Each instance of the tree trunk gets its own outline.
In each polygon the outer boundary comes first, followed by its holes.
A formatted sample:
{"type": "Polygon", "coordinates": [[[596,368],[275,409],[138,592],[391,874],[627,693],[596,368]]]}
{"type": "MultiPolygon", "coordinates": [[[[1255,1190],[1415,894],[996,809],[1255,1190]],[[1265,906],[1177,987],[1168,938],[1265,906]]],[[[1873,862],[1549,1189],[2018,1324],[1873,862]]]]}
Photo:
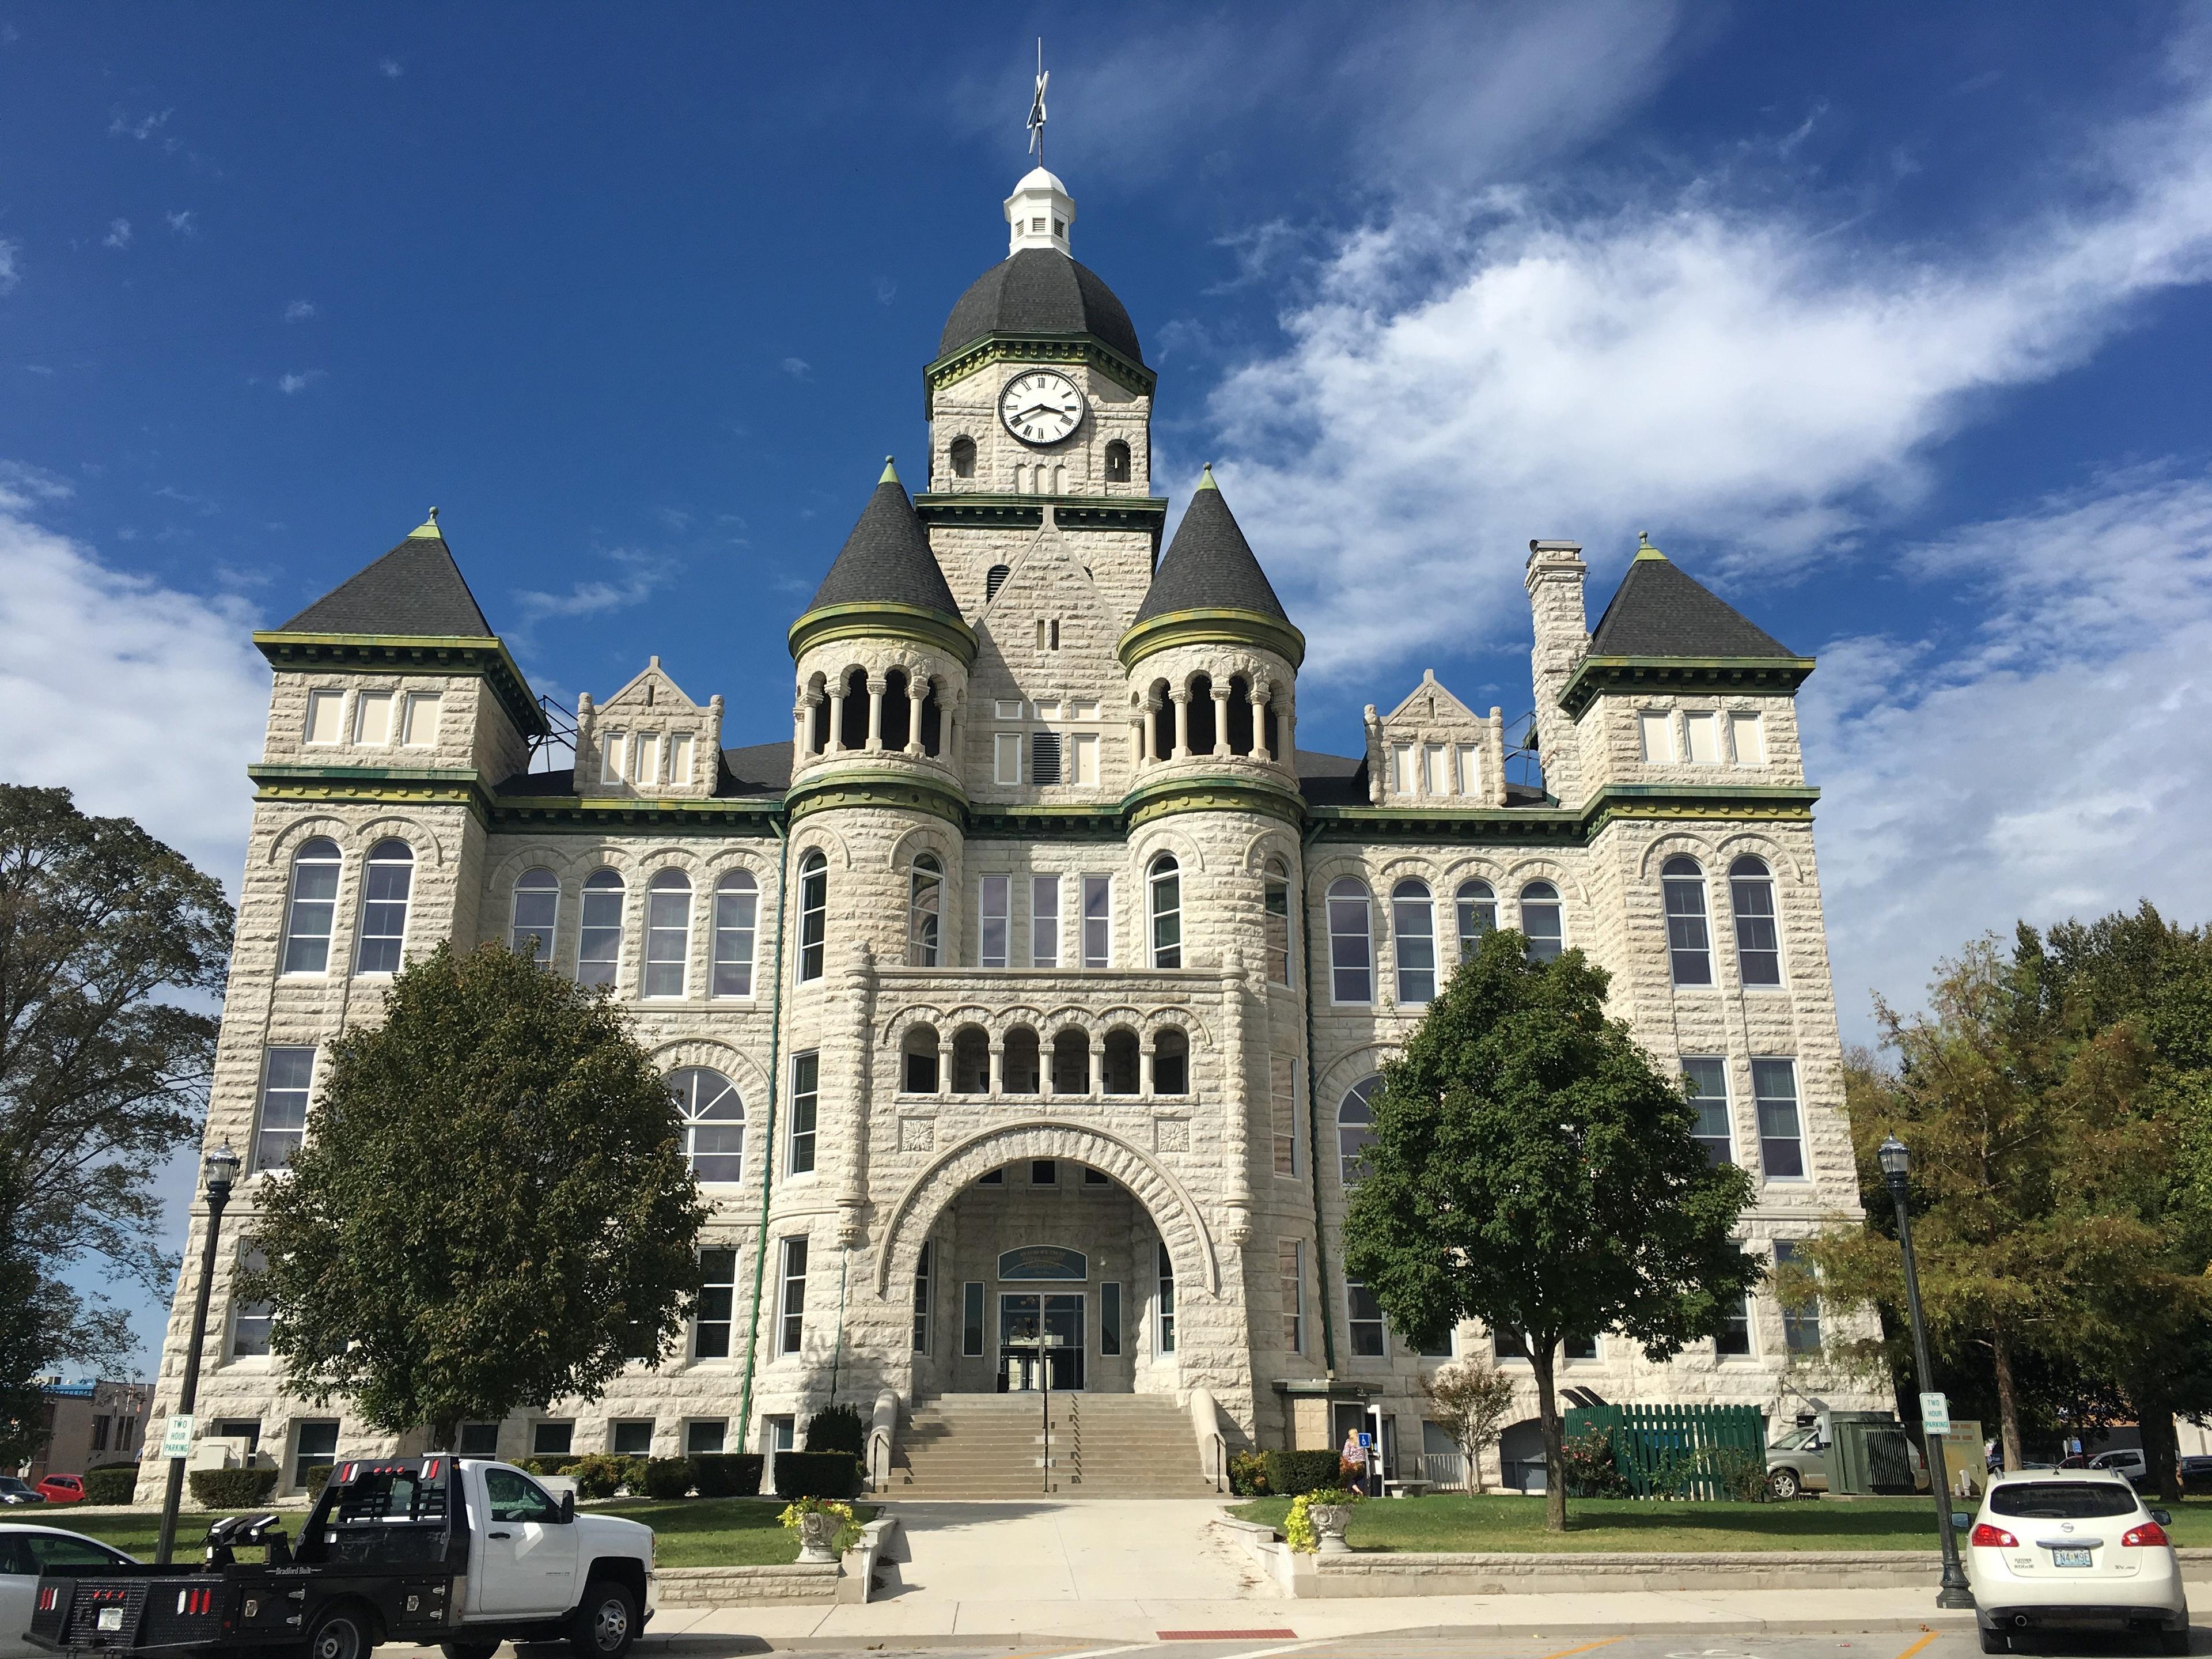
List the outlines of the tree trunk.
{"type": "Polygon", "coordinates": [[[1527,1344],[1537,1387],[1540,1425],[1547,1471],[1547,1530],[1563,1533],[1566,1527],[1565,1470],[1561,1423],[1557,1409],[1554,1386],[1555,1343],[1541,1343],[1532,1334],[1527,1344]]]}
{"type": "Polygon", "coordinates": [[[1997,1398],[2003,1468],[2008,1471],[2016,1471],[2021,1467],[2022,1453],[2020,1433],[2018,1401],[2015,1392],[2009,1334],[2001,1324],[1991,1329],[1992,1369],[1997,1398]]]}
{"type": "Polygon", "coordinates": [[[2136,1410],[2139,1435],[2146,1464],[2145,1485],[2156,1492],[2164,1502],[2179,1504],[2182,1498],[2178,1470],[2178,1447],[2172,1413],[2162,1390],[2148,1386],[2128,1390],[2136,1410]]]}

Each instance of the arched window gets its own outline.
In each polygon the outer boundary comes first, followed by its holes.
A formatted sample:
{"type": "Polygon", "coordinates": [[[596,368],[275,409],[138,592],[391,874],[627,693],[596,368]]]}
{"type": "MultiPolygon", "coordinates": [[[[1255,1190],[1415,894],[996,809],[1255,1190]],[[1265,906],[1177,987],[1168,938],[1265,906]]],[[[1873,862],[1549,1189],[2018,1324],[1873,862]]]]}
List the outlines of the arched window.
{"type": "Polygon", "coordinates": [[[1531,962],[1543,962],[1556,959],[1563,951],[1564,943],[1560,900],[1557,888],[1547,880],[1528,883],[1521,891],[1520,906],[1521,929],[1527,941],[1527,956],[1531,962]]]}
{"type": "Polygon", "coordinates": [[[1693,859],[1679,854],[1667,860],[1662,867],[1662,888],[1673,982],[1679,986],[1710,986],[1712,978],[1703,870],[1693,859]]]}
{"type": "Polygon", "coordinates": [[[910,1094],[935,1094],[939,1087],[939,1034],[935,1027],[925,1024],[908,1028],[902,1041],[901,1084],[902,1091],[910,1094]]]}
{"type": "Polygon", "coordinates": [[[989,1035],[980,1026],[970,1024],[957,1028],[953,1035],[951,1087],[954,1092],[981,1095],[988,1092],[989,1086],[989,1035]]]}
{"type": "Polygon", "coordinates": [[[1232,755],[1247,756],[1252,753],[1254,735],[1249,682],[1242,676],[1232,676],[1225,712],[1226,733],[1229,749],[1232,755]]]}
{"type": "Polygon", "coordinates": [[[702,1182],[735,1183],[742,1180],[745,1109],[732,1081],[719,1072],[702,1067],[686,1067],[670,1073],[665,1082],[678,1107],[688,1162],[696,1179],[702,1182]]]}
{"type": "Polygon", "coordinates": [[[1151,865],[1148,883],[1152,965],[1156,968],[1173,969],[1182,967],[1182,945],[1180,877],[1177,861],[1172,855],[1163,854],[1151,865]]]}
{"type": "Polygon", "coordinates": [[[1471,959],[1478,952],[1482,937],[1498,927],[1498,909],[1495,892],[1488,882],[1477,878],[1462,883],[1456,894],[1457,928],[1462,961],[1471,959]]]}
{"type": "Polygon", "coordinates": [[[559,903],[559,884],[552,871],[538,866],[525,872],[515,882],[512,897],[510,947],[517,954],[531,954],[540,966],[550,964],[559,903]]]}
{"type": "Polygon", "coordinates": [[[389,839],[378,842],[370,851],[364,873],[362,917],[356,972],[389,974],[399,969],[404,954],[413,872],[412,848],[402,840],[389,839]]]}
{"type": "Polygon", "coordinates": [[[1175,708],[1167,682],[1163,679],[1154,682],[1148,696],[1153,706],[1151,714],[1152,759],[1166,760],[1172,756],[1175,738],[1175,708]]]}
{"type": "Polygon", "coordinates": [[[585,880],[581,897],[577,981],[583,986],[614,985],[618,968],[625,890],[622,877],[614,869],[601,867],[585,880]]]}
{"type": "Polygon", "coordinates": [[[910,714],[908,676],[902,669],[894,668],[887,672],[881,722],[881,738],[884,748],[890,750],[902,750],[908,742],[910,714]]]}
{"type": "Polygon", "coordinates": [[[1367,888],[1358,879],[1346,876],[1333,883],[1327,891],[1326,908],[1329,939],[1333,1002],[1340,1005],[1369,1005],[1374,1000],[1370,897],[1367,888]]]}
{"type": "Polygon", "coordinates": [[[1124,441],[1115,439],[1106,445],[1104,452],[1104,478],[1108,483],[1127,483],[1131,477],[1131,454],[1129,446],[1124,441]]]}
{"type": "Polygon", "coordinates": [[[865,670],[854,668],[846,676],[839,738],[842,746],[848,750],[859,750],[866,748],[869,720],[869,694],[865,670]]]}
{"type": "Polygon", "coordinates": [[[1759,857],[1744,854],[1730,866],[1729,882],[1741,980],[1745,986],[1778,986],[1782,983],[1778,922],[1772,879],[1767,864],[1759,857]]]}
{"type": "Polygon", "coordinates": [[[949,447],[949,457],[953,476],[959,478],[971,478],[975,475],[977,447],[973,439],[965,435],[954,437],[949,447]]]}
{"type": "Polygon", "coordinates": [[[1010,567],[1004,564],[994,564],[987,571],[986,582],[986,598],[987,603],[994,598],[1011,574],[1010,567]]]}
{"type": "Polygon", "coordinates": [[[1079,1096],[1089,1094],[1090,1087],[1090,1040],[1087,1033],[1078,1028],[1067,1027],[1055,1033],[1051,1048],[1051,1092],[1056,1096],[1079,1096]]]}
{"type": "Polygon", "coordinates": [[[932,854],[921,854],[914,859],[910,881],[908,966],[934,967],[939,964],[942,914],[943,877],[941,862],[932,854]]]}
{"type": "Polygon", "coordinates": [[[1375,1139],[1370,1101],[1382,1083],[1378,1073],[1362,1079],[1343,1097],[1337,1116],[1341,1184],[1347,1189],[1357,1184],[1363,1173],[1359,1162],[1363,1152],[1375,1139]]]}
{"type": "Polygon", "coordinates": [[[818,979],[824,973],[826,942],[827,860],[819,849],[811,851],[802,858],[799,868],[800,878],[798,978],[801,983],[818,979]]]}
{"type": "Polygon", "coordinates": [[[921,726],[919,738],[924,755],[933,757],[939,756],[943,739],[943,716],[935,680],[929,683],[921,706],[921,726]]]}
{"type": "Polygon", "coordinates": [[[652,877],[647,890],[646,947],[641,994],[647,997],[680,998],[685,994],[692,889],[688,876],[679,869],[661,869],[652,877]]]}
{"type": "Polygon", "coordinates": [[[1158,1031],[1154,1048],[1153,1091],[1155,1095],[1178,1096],[1189,1093],[1188,1036],[1178,1027],[1165,1027],[1158,1031]]]}
{"type": "Polygon", "coordinates": [[[340,852],[335,842],[318,836],[302,843],[293,860],[283,971],[289,974],[319,974],[326,972],[340,870],[340,852]]]}
{"type": "Polygon", "coordinates": [[[1215,708],[1211,676],[1201,672],[1192,677],[1188,683],[1187,725],[1188,749],[1191,755],[1209,755],[1216,746],[1215,708]]]}
{"type": "Polygon", "coordinates": [[[1037,1032],[1031,1027],[1018,1024],[1009,1029],[1005,1037],[1002,1065],[1004,1092],[1010,1095],[1036,1095],[1041,1088],[1041,1044],[1037,1032]]]}
{"type": "Polygon", "coordinates": [[[1139,1092],[1139,1051],[1137,1034],[1125,1027],[1117,1027],[1107,1032],[1103,1045],[1103,1093],[1115,1096],[1130,1096],[1139,1092]]]}
{"type": "Polygon", "coordinates": [[[1291,983],[1293,956],[1290,883],[1286,866],[1279,859],[1270,859],[1265,871],[1263,899],[1268,978],[1271,982],[1287,986],[1291,983]]]}
{"type": "Polygon", "coordinates": [[[1437,963],[1433,905],[1430,889],[1425,882],[1410,878],[1398,882],[1391,890],[1392,921],[1395,941],[1398,1000],[1401,1004],[1424,1005],[1435,1000],[1437,963]]]}
{"type": "Polygon", "coordinates": [[[812,689],[813,701],[809,704],[808,722],[808,753],[818,755],[826,751],[830,736],[830,705],[826,687],[820,684],[818,675],[812,689]]]}
{"type": "Polygon", "coordinates": [[[714,908],[714,953],[712,994],[717,997],[751,997],[757,918],[757,890],[751,872],[741,869],[726,872],[717,882],[714,908]]]}

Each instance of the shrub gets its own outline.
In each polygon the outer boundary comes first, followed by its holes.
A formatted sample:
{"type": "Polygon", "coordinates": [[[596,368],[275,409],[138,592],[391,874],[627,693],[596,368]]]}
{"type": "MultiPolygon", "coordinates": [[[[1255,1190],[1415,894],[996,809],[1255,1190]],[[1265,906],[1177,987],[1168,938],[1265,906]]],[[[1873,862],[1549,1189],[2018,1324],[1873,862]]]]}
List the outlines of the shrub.
{"type": "Polygon", "coordinates": [[[811,1498],[845,1499],[855,1495],[861,1465],[856,1455],[847,1451],[779,1451],[775,1461],[775,1495],[787,1499],[811,1498]]]}
{"type": "Polygon", "coordinates": [[[1285,1521],[1285,1538],[1292,1552],[1312,1553],[1318,1552],[1320,1538],[1318,1526],[1310,1515],[1312,1505],[1352,1505],[1363,1501],[1358,1491],[1331,1486],[1318,1488],[1296,1497],[1285,1521]]]}
{"type": "Polygon", "coordinates": [[[83,1476],[85,1503],[99,1504],[125,1504],[131,1501],[139,1471],[137,1464],[113,1464],[89,1470],[83,1476]]]}
{"type": "Polygon", "coordinates": [[[757,1454],[713,1454],[693,1456],[698,1494],[702,1498],[759,1495],[763,1471],[763,1455],[757,1454]]]}
{"type": "Polygon", "coordinates": [[[696,1476],[692,1462],[687,1458],[650,1458],[644,1462],[641,1479],[645,1495],[656,1499],[665,1500],[684,1498],[690,1491],[696,1476]]]}
{"type": "Polygon", "coordinates": [[[566,1472],[574,1480],[579,1499],[603,1500],[613,1497],[626,1478],[628,1460],[603,1454],[592,1454],[579,1456],[566,1472]]]}
{"type": "Polygon", "coordinates": [[[1341,1479],[1339,1454],[1333,1450],[1304,1451],[1272,1450],[1264,1454],[1265,1477],[1268,1491],[1275,1495],[1294,1497],[1314,1490],[1336,1487],[1341,1479]]]}
{"type": "Polygon", "coordinates": [[[574,1466],[581,1462],[586,1455],[570,1454],[550,1455],[535,1455],[524,1461],[521,1466],[527,1473],[542,1476],[571,1474],[574,1471],[574,1466]]]}
{"type": "Polygon", "coordinates": [[[1232,1453],[1229,1461],[1229,1480],[1232,1493],[1238,1496],[1249,1497],[1267,1495],[1271,1491],[1267,1474],[1266,1455],[1257,1452],[1232,1453]]]}
{"type": "Polygon", "coordinates": [[[808,1421],[805,1441],[809,1453],[841,1451],[855,1457],[865,1457],[866,1429],[856,1408],[845,1405],[832,1405],[816,1413],[808,1421]]]}
{"type": "Polygon", "coordinates": [[[248,1468],[201,1469],[191,1472],[189,1482],[194,1500],[209,1508],[248,1508],[263,1504],[272,1495],[279,1473],[274,1469],[248,1468]]]}
{"type": "Polygon", "coordinates": [[[332,1464],[313,1464],[306,1467],[301,1472],[301,1490],[309,1496],[319,1494],[327,1482],[334,1468],[332,1464]]]}
{"type": "Polygon", "coordinates": [[[1626,1498],[1632,1495],[1632,1490],[1616,1464],[1610,1431],[1593,1428],[1582,1435],[1563,1442],[1566,1494],[1578,1498],[1626,1498]]]}

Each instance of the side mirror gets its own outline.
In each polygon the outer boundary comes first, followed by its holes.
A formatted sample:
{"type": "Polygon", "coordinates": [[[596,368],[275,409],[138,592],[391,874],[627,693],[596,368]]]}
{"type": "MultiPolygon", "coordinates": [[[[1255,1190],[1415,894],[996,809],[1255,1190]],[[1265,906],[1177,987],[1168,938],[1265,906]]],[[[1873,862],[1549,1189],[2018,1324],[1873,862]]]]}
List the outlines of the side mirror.
{"type": "Polygon", "coordinates": [[[2153,1521],[2163,1527],[2172,1524],[2172,1517],[2170,1512],[2161,1508],[2152,1508],[2148,1512],[2153,1521]]]}
{"type": "Polygon", "coordinates": [[[1972,1512],[1954,1510],[1951,1514],[1951,1522],[1954,1530],[1960,1532],[1969,1532],[1974,1524],[1975,1516],[1972,1512]]]}
{"type": "Polygon", "coordinates": [[[573,1522],[575,1516],[575,1495],[573,1490],[562,1493],[560,1514],[560,1522],[564,1524],[573,1522]]]}

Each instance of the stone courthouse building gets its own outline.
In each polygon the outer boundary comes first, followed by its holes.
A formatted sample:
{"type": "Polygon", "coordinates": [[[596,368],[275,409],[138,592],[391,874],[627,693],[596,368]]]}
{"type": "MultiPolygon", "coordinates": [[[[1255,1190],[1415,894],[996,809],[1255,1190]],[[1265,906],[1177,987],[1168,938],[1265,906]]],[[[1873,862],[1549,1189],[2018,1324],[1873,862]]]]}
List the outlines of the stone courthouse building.
{"type": "MultiPolygon", "coordinates": [[[[583,1401],[466,1428],[465,1449],[503,1455],[788,1447],[814,1407],[896,1394],[907,1415],[1031,1388],[1143,1396],[1237,1445],[1332,1444],[1364,1416],[1401,1462],[1426,1448],[1419,1376],[1452,1352],[1527,1369],[1515,1337],[1470,1325],[1423,1343],[1395,1330],[1341,1267],[1340,1231],[1380,1068],[1484,930],[1517,927],[1540,956],[1579,946],[1613,974],[1614,1010],[1693,1085],[1709,1149],[1756,1177],[1743,1248],[1770,1257],[1857,1206],[1795,692],[1813,668],[1647,544],[1590,628],[1582,550],[1568,540],[1528,544],[1539,784],[1509,781],[1506,723],[1426,676],[1366,720],[1358,755],[1303,747],[1297,680],[1306,643],[1209,473],[1174,526],[1152,471],[1154,375],[1125,307],[1069,251],[1074,201],[1040,168],[1005,201],[1011,247],[956,303],[923,376],[931,447],[915,495],[888,465],[790,634],[792,705],[738,712],[653,663],[576,710],[574,770],[532,769],[548,722],[433,520],[278,629],[254,636],[275,673],[207,1136],[247,1156],[225,1233],[251,1261],[257,1193],[314,1127],[314,1097],[332,1039],[378,1014],[391,974],[437,942],[505,941],[612,997],[669,1076],[692,1164],[711,1204],[696,1315],[679,1350],[583,1401]]],[[[1814,1398],[1866,1404],[1821,1372],[1820,1314],[1789,1316],[1760,1291],[1723,1337],[1659,1366],[1602,1332],[1568,1353],[1563,1382],[1614,1402],[1749,1403],[1786,1420],[1814,1398]]],[[[286,1471],[389,1445],[343,1413],[295,1398],[268,1352],[269,1315],[224,1278],[205,1340],[199,1432],[252,1442],[286,1471]]],[[[173,1313],[155,1412],[172,1410],[192,1303],[189,1273],[173,1313]]]]}

